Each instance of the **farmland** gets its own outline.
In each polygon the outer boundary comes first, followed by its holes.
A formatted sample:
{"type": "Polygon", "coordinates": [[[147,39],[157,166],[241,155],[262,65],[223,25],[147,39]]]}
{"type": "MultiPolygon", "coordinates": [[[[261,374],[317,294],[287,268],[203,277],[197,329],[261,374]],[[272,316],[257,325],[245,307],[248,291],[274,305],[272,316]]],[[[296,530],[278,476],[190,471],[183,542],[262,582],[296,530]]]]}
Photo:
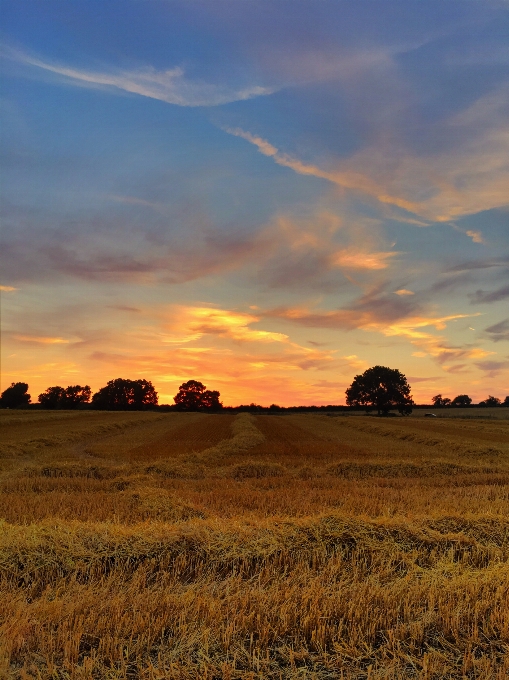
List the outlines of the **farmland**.
{"type": "Polygon", "coordinates": [[[509,419],[491,417],[487,410],[472,418],[383,418],[341,415],[295,415],[273,416],[148,413],[1,411],[0,484],[0,599],[0,676],[5,678],[138,679],[380,678],[507,678],[509,669],[509,419]]]}

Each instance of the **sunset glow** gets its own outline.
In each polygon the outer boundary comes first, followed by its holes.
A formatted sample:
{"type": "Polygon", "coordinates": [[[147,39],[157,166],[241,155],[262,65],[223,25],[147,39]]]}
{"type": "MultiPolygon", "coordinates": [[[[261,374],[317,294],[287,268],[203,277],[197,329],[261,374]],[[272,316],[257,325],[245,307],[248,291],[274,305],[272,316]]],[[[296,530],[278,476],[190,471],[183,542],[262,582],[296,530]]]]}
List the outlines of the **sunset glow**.
{"type": "Polygon", "coordinates": [[[2,67],[3,230],[1,295],[2,315],[2,391],[13,381],[27,381],[33,400],[50,385],[89,384],[94,392],[116,377],[152,380],[162,403],[171,403],[181,383],[192,378],[221,393],[223,404],[342,404],[354,375],[378,363],[406,374],[416,402],[428,402],[434,394],[468,394],[475,400],[509,395],[509,58],[507,47],[508,5],[496,2],[409,2],[405,10],[393,0],[212,2],[202,1],[96,3],[28,0],[4,3],[2,67]]]}

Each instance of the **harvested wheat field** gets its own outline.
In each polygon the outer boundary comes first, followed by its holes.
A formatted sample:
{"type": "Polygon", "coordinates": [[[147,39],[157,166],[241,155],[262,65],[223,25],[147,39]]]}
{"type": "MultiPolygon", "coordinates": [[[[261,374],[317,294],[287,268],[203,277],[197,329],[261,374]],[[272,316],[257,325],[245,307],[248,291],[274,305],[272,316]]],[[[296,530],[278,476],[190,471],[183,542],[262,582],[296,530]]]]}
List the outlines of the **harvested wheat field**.
{"type": "Polygon", "coordinates": [[[297,415],[274,416],[135,413],[1,411],[2,441],[0,464],[1,570],[1,678],[89,679],[94,678],[187,679],[463,678],[490,679],[509,678],[509,421],[297,415]]]}

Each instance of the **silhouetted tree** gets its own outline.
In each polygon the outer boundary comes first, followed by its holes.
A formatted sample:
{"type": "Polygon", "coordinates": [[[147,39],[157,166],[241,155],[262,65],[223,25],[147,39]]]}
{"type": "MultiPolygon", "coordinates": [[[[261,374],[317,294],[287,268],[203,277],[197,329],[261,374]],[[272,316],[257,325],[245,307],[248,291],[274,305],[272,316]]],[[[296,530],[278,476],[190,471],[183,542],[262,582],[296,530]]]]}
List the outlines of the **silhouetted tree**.
{"type": "Polygon", "coordinates": [[[202,408],[210,410],[218,410],[222,408],[222,404],[219,399],[220,395],[219,391],[205,390],[202,395],[202,408]]]}
{"type": "Polygon", "coordinates": [[[43,408],[52,409],[75,409],[81,404],[90,402],[91,388],[87,385],[85,386],[75,385],[65,388],[57,386],[47,388],[45,392],[39,395],[38,400],[41,404],[43,408]]]}
{"type": "Polygon", "coordinates": [[[91,396],[91,388],[87,385],[84,386],[78,385],[68,386],[65,391],[64,402],[64,408],[73,409],[77,408],[81,404],[89,403],[91,396]]]}
{"type": "Polygon", "coordinates": [[[21,406],[28,405],[31,400],[31,395],[27,393],[29,387],[27,383],[20,382],[14,383],[14,382],[0,395],[0,406],[4,408],[15,408],[21,406]]]}
{"type": "Polygon", "coordinates": [[[213,391],[207,390],[205,385],[198,381],[194,380],[190,380],[180,385],[178,394],[173,398],[178,410],[188,411],[209,410],[218,410],[222,408],[222,404],[219,400],[220,394],[218,391],[213,391]]]}
{"type": "Polygon", "coordinates": [[[376,408],[379,415],[386,414],[392,409],[396,409],[403,415],[411,414],[413,401],[410,392],[410,387],[405,376],[398,370],[380,366],[376,366],[367,370],[361,375],[357,375],[351,385],[346,391],[346,403],[350,406],[365,406],[369,410],[376,408]]]}
{"type": "Polygon", "coordinates": [[[158,396],[151,382],[143,379],[133,380],[119,378],[111,381],[92,396],[92,407],[103,410],[142,410],[148,407],[158,405],[158,396]]]}
{"type": "Polygon", "coordinates": [[[506,396],[503,402],[502,401],[502,406],[509,406],[509,396],[506,396]]]}
{"type": "Polygon", "coordinates": [[[53,409],[62,408],[65,396],[66,391],[63,387],[57,386],[46,388],[44,393],[39,394],[38,399],[43,408],[49,409],[53,409]]]}
{"type": "Polygon", "coordinates": [[[451,400],[447,397],[443,398],[441,394],[439,394],[433,397],[432,396],[432,401],[435,407],[443,407],[448,406],[451,404],[451,400]]]}
{"type": "Polygon", "coordinates": [[[487,399],[482,402],[484,406],[489,407],[501,406],[501,400],[498,398],[491,395],[489,395],[487,399]]]}
{"type": "Polygon", "coordinates": [[[472,402],[472,400],[468,395],[464,394],[463,395],[459,395],[454,398],[451,403],[452,406],[461,407],[469,407],[472,402]]]}

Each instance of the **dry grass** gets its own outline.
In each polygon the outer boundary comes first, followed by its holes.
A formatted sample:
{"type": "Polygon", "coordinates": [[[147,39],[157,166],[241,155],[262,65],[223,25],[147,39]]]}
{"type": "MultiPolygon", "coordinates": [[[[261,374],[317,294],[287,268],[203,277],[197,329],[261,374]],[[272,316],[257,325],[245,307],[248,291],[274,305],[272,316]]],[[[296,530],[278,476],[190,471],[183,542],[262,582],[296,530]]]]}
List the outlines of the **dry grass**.
{"type": "Polygon", "coordinates": [[[509,677],[509,421],[307,416],[208,416],[200,414],[0,413],[3,447],[0,459],[0,601],[0,678],[97,678],[183,679],[340,678],[500,679],[509,677]]]}

